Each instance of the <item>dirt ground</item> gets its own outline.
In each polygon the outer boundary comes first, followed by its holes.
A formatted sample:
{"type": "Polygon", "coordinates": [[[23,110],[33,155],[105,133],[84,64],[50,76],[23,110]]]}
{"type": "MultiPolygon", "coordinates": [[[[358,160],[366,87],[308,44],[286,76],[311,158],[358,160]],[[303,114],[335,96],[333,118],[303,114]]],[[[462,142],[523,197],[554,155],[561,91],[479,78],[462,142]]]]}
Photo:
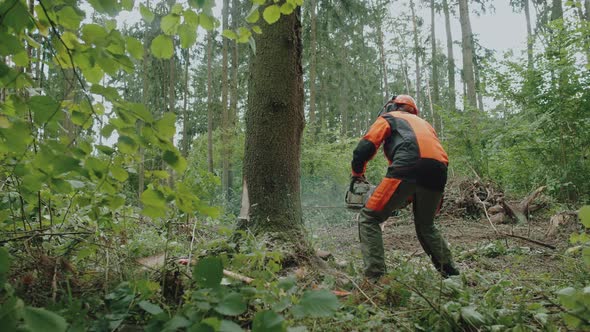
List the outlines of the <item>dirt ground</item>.
{"type": "MultiPolygon", "coordinates": [[[[473,270],[481,272],[500,272],[510,274],[515,278],[525,275],[537,275],[559,280],[563,263],[563,252],[567,248],[569,235],[575,230],[569,227],[562,228],[557,235],[549,238],[545,236],[549,220],[533,220],[527,225],[495,225],[498,232],[518,235],[556,247],[553,249],[524,240],[497,234],[486,219],[476,220],[465,220],[441,216],[436,221],[438,227],[450,246],[457,264],[462,271],[473,270]]],[[[352,261],[358,270],[362,267],[358,237],[358,229],[355,219],[342,224],[317,227],[311,231],[317,248],[332,252],[336,262],[343,264],[352,261]]],[[[400,256],[409,261],[417,259],[425,260],[426,256],[417,239],[411,214],[402,212],[399,217],[393,217],[386,221],[383,234],[387,265],[394,264],[400,256]]]]}

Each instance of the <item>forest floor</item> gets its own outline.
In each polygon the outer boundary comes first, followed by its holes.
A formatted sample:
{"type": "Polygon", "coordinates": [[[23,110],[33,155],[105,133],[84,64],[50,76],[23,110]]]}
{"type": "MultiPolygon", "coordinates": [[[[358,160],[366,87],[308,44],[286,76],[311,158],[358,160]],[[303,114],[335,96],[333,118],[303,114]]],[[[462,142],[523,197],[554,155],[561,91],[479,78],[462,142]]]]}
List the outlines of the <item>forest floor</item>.
{"type": "MultiPolygon", "coordinates": [[[[568,246],[571,229],[564,229],[550,239],[545,236],[549,225],[547,221],[533,220],[527,225],[500,224],[495,226],[499,232],[522,236],[557,247],[557,249],[548,248],[525,240],[498,235],[486,220],[469,220],[453,218],[444,216],[437,219],[437,226],[450,246],[458,266],[463,272],[468,270],[494,272],[501,271],[517,275],[524,271],[531,273],[548,273],[556,277],[560,275],[560,268],[563,263],[561,255],[568,246]],[[526,253],[526,260],[523,260],[521,255],[510,255],[511,252],[526,253]],[[484,260],[473,258],[476,254],[487,258],[484,260]]],[[[386,255],[390,267],[396,264],[392,257],[404,256],[409,261],[420,259],[425,256],[416,235],[414,225],[409,215],[403,214],[399,217],[392,217],[385,222],[383,236],[386,255]]],[[[347,261],[351,259],[360,259],[360,251],[358,237],[358,228],[355,221],[344,225],[328,225],[314,229],[316,244],[320,249],[329,251],[333,254],[336,261],[347,261]]]]}
{"type": "Polygon", "coordinates": [[[545,330],[547,321],[561,329],[566,329],[560,318],[562,308],[556,305],[555,292],[571,283],[577,264],[566,251],[570,244],[569,237],[576,229],[576,224],[563,227],[552,237],[546,236],[550,218],[531,219],[528,225],[500,224],[495,226],[498,232],[517,235],[538,241],[555,247],[554,249],[525,240],[498,235],[486,219],[474,220],[460,219],[444,215],[437,218],[437,225],[450,246],[455,261],[462,275],[447,283],[434,270],[417,239],[411,214],[406,210],[398,217],[393,217],[386,221],[383,234],[387,266],[389,275],[374,286],[365,287],[361,284],[362,268],[356,220],[351,220],[338,225],[324,225],[311,229],[315,246],[332,254],[335,265],[344,269],[359,282],[362,295],[352,295],[349,304],[361,303],[374,308],[375,323],[368,318],[365,325],[334,324],[329,330],[362,331],[433,330],[457,330],[475,331],[478,324],[463,316],[472,309],[477,312],[475,321],[493,325],[502,330],[511,326],[523,331],[545,330]],[[459,324],[443,328],[446,313],[454,317],[459,324]],[[407,291],[413,294],[403,299],[407,291]],[[436,307],[445,309],[437,313],[436,307]],[[457,288],[449,292],[449,286],[457,288]]]}

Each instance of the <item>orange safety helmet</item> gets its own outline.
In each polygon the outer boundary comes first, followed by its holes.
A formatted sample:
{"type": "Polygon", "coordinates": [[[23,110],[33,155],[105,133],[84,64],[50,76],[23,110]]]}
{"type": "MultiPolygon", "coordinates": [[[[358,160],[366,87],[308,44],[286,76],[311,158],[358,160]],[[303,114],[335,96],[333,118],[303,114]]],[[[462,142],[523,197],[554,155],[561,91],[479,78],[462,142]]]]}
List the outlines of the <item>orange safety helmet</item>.
{"type": "Polygon", "coordinates": [[[414,99],[409,95],[398,95],[393,99],[393,103],[398,104],[404,104],[409,106],[413,108],[414,112],[410,112],[416,115],[420,114],[419,113],[419,110],[414,99]]]}

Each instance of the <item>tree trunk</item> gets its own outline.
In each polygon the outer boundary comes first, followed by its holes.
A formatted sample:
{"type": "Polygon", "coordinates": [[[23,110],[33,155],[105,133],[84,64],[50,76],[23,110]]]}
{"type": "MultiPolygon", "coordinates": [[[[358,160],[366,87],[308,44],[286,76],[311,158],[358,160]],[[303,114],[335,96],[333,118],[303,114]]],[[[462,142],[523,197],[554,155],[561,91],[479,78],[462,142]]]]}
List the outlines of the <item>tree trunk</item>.
{"type": "Polygon", "coordinates": [[[484,111],[482,86],[480,78],[480,71],[479,62],[475,53],[474,54],[474,75],[476,87],[477,97],[478,103],[478,107],[482,112],[484,111]]]}
{"type": "Polygon", "coordinates": [[[449,103],[451,110],[456,110],[456,103],[455,72],[455,66],[454,59],[453,44],[452,33],[450,23],[450,16],[448,4],[447,0],[443,0],[443,9],[445,17],[445,25],[447,45],[447,65],[448,69],[449,103]]]}
{"type": "Polygon", "coordinates": [[[528,63],[528,67],[529,71],[534,69],[533,50],[534,42],[532,32],[530,12],[529,5],[529,0],[523,0],[524,10],[526,20],[527,32],[527,49],[528,63]]]}
{"type": "Polygon", "coordinates": [[[410,5],[412,17],[413,30],[414,46],[415,55],[416,77],[416,88],[415,97],[416,103],[420,108],[420,86],[421,82],[420,71],[420,62],[419,41],[418,34],[416,17],[415,12],[415,6],[413,0],[410,0],[410,5]]]}
{"type": "Polygon", "coordinates": [[[263,34],[255,35],[257,54],[252,58],[249,83],[248,106],[246,117],[246,134],[244,168],[244,175],[247,180],[250,206],[250,227],[256,235],[263,233],[279,240],[299,246],[304,242],[300,195],[300,154],[301,138],[304,126],[303,97],[304,99],[301,59],[301,24],[299,20],[300,8],[290,15],[282,16],[279,21],[271,25],[261,23],[263,34]]]}
{"type": "Polygon", "coordinates": [[[310,77],[309,82],[310,96],[309,105],[310,103],[309,116],[309,121],[312,126],[314,126],[316,121],[316,85],[315,87],[316,79],[316,61],[317,53],[316,55],[317,31],[316,0],[310,0],[311,3],[310,8],[310,13],[311,19],[310,26],[311,24],[310,49],[311,53],[310,60],[310,77]]]}
{"type": "Polygon", "coordinates": [[[473,60],[473,45],[472,41],[473,39],[471,26],[470,22],[468,4],[467,0],[459,0],[460,19],[462,35],[462,46],[463,68],[463,77],[466,87],[466,97],[468,104],[468,106],[474,109],[477,108],[477,99],[475,86],[475,82],[473,60]]]}
{"type": "Polygon", "coordinates": [[[183,112],[183,120],[182,137],[183,141],[182,148],[182,154],[185,158],[188,156],[188,152],[190,143],[188,135],[188,126],[189,122],[188,115],[188,108],[187,108],[189,96],[189,90],[188,85],[189,77],[188,73],[189,63],[190,50],[188,49],[184,50],[185,56],[184,81],[184,89],[183,112]]]}
{"type": "Polygon", "coordinates": [[[552,0],[552,4],[551,19],[552,21],[563,18],[563,12],[562,1],[560,0],[552,0]]]}
{"type": "MultiPolygon", "coordinates": [[[[230,83],[231,90],[230,97],[229,118],[230,134],[232,138],[236,134],[238,113],[238,91],[239,55],[239,44],[234,41],[232,49],[232,63],[231,65],[232,79],[230,83]]],[[[232,0],[232,27],[235,32],[238,28],[239,12],[239,0],[232,0]]],[[[233,188],[233,166],[232,162],[233,150],[233,144],[231,144],[228,151],[228,156],[229,162],[228,169],[229,167],[228,176],[228,188],[233,188]]]]}
{"type": "Polygon", "coordinates": [[[207,129],[208,145],[207,152],[208,167],[208,171],[213,174],[213,140],[212,136],[213,128],[213,123],[212,102],[213,104],[212,95],[212,49],[213,37],[212,32],[208,32],[207,53],[207,111],[208,111],[207,115],[208,131],[207,129]]]}
{"type": "MultiPolygon", "coordinates": [[[[586,20],[588,25],[590,25],[590,0],[585,0],[584,5],[585,3],[585,14],[586,20]]],[[[590,66],[590,36],[587,36],[587,44],[586,49],[587,65],[590,66]]]]}
{"type": "MultiPolygon", "coordinates": [[[[228,152],[230,143],[229,130],[229,120],[228,97],[228,43],[227,38],[222,38],[222,111],[222,188],[223,196],[225,199],[224,203],[227,203],[229,199],[229,159],[228,152]]],[[[223,0],[222,19],[222,30],[228,29],[229,0],[223,0]]]]}
{"type": "Polygon", "coordinates": [[[431,0],[431,39],[432,53],[431,57],[432,67],[432,81],[433,91],[431,95],[431,106],[434,129],[439,133],[440,127],[439,123],[441,118],[436,115],[435,105],[439,105],[439,86],[438,65],[436,45],[435,14],[435,4],[434,0],[431,0]]]}
{"type": "Polygon", "coordinates": [[[380,19],[377,23],[377,32],[379,51],[380,51],[381,63],[383,79],[383,90],[384,96],[383,101],[386,102],[389,98],[388,84],[387,75],[387,69],[384,42],[382,27],[382,23],[380,19]]]}

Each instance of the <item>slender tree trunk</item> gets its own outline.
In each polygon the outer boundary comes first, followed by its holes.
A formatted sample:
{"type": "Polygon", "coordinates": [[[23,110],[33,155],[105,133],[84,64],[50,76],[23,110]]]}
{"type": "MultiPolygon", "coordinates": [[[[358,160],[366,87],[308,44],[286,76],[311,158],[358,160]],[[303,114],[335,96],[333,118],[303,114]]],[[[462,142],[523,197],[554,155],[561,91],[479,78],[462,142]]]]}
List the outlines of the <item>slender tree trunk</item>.
{"type": "Polygon", "coordinates": [[[311,28],[310,34],[310,49],[311,53],[310,60],[310,76],[309,80],[310,98],[309,120],[311,125],[314,126],[316,121],[316,70],[317,52],[316,48],[317,38],[317,28],[316,5],[316,0],[310,0],[310,12],[311,20],[310,24],[311,28]]]}
{"type": "MultiPolygon", "coordinates": [[[[144,34],[144,50],[142,60],[142,79],[143,83],[142,92],[142,102],[145,107],[149,112],[150,108],[148,104],[149,82],[147,75],[148,51],[148,45],[150,44],[148,38],[147,27],[145,27],[144,34]]],[[[145,185],[145,164],[145,151],[143,145],[140,144],[139,149],[138,181],[138,198],[139,206],[142,207],[141,198],[141,194],[143,193],[145,185]]],[[[138,136],[142,134],[143,123],[141,120],[137,122],[137,128],[138,136]]]]}
{"type": "Polygon", "coordinates": [[[434,129],[438,132],[440,128],[439,122],[441,118],[437,117],[436,111],[434,106],[439,104],[439,97],[440,93],[439,88],[438,60],[436,46],[435,13],[435,4],[434,0],[431,0],[431,39],[432,53],[431,57],[432,65],[432,81],[433,91],[430,98],[434,129]]]}
{"type": "Polygon", "coordinates": [[[482,112],[484,111],[482,86],[480,78],[480,71],[479,62],[476,55],[474,53],[474,75],[476,87],[477,97],[478,103],[478,107],[482,112]]]}
{"type": "Polygon", "coordinates": [[[445,25],[447,45],[447,69],[448,71],[449,103],[451,110],[456,110],[456,99],[455,76],[455,68],[453,46],[452,32],[451,30],[449,9],[447,0],[443,0],[443,9],[445,17],[445,25]]]}
{"type": "Polygon", "coordinates": [[[183,112],[183,123],[182,136],[183,138],[182,153],[185,158],[188,156],[188,152],[190,144],[190,141],[188,135],[188,124],[189,126],[188,109],[189,90],[188,86],[189,80],[188,70],[189,66],[189,62],[190,50],[188,49],[184,50],[185,56],[184,81],[184,89],[183,112]]]}
{"type": "Polygon", "coordinates": [[[382,71],[383,79],[383,91],[384,97],[383,99],[385,103],[389,98],[388,84],[387,75],[387,69],[385,52],[384,43],[384,37],[382,29],[382,23],[380,19],[377,25],[377,29],[378,43],[380,54],[382,71]]]}
{"type": "Polygon", "coordinates": [[[473,39],[469,15],[468,2],[467,0],[459,0],[460,22],[461,24],[462,36],[463,77],[466,87],[467,94],[466,97],[469,107],[477,108],[477,99],[475,85],[475,79],[474,75],[472,38],[473,39]]]}
{"type": "MultiPolygon", "coordinates": [[[[238,84],[239,62],[239,44],[235,41],[232,45],[232,61],[231,65],[232,79],[230,83],[231,89],[230,107],[229,108],[230,112],[229,116],[230,134],[232,138],[237,132],[238,106],[238,84]]],[[[232,27],[234,31],[238,29],[238,22],[240,13],[239,10],[239,0],[232,0],[232,27]]],[[[233,188],[233,165],[232,161],[233,151],[233,144],[230,144],[228,152],[229,165],[228,178],[228,188],[233,188]]]]}
{"type": "Polygon", "coordinates": [[[563,18],[563,13],[562,0],[552,0],[552,4],[551,19],[552,21],[563,18]]]}
{"type": "MultiPolygon", "coordinates": [[[[175,44],[173,39],[173,49],[174,51],[172,56],[169,61],[169,89],[168,94],[169,98],[168,100],[169,104],[168,107],[168,111],[174,114],[176,113],[175,106],[176,99],[175,98],[175,85],[176,81],[175,72],[175,44]]],[[[168,183],[170,187],[174,187],[174,170],[170,167],[168,167],[169,178],[168,179],[168,183]]],[[[163,161],[163,168],[166,167],[163,161]]]]}
{"type": "Polygon", "coordinates": [[[526,18],[527,36],[527,49],[528,63],[528,67],[529,71],[534,69],[533,51],[534,41],[532,33],[531,21],[529,4],[529,0],[523,0],[525,17],[526,18]]]}
{"type": "Polygon", "coordinates": [[[212,49],[213,37],[212,32],[208,32],[207,51],[207,115],[208,131],[207,129],[208,145],[207,152],[208,168],[209,173],[213,173],[213,139],[212,135],[213,131],[213,119],[212,102],[213,104],[212,95],[212,49]]]}
{"type": "Polygon", "coordinates": [[[418,31],[415,12],[415,6],[413,0],[410,0],[410,5],[412,17],[413,32],[414,44],[415,57],[416,77],[416,92],[414,97],[419,108],[421,104],[420,89],[421,82],[420,71],[420,53],[419,44],[418,31]]]}
{"type": "Polygon", "coordinates": [[[438,66],[438,61],[436,39],[435,12],[435,4],[434,0],[431,0],[431,42],[432,52],[431,56],[432,66],[432,81],[433,89],[432,100],[435,105],[439,104],[439,96],[440,92],[439,89],[438,66]]]}
{"type": "MultiPolygon", "coordinates": [[[[222,116],[222,161],[222,190],[225,201],[226,204],[229,199],[229,160],[228,151],[230,142],[229,141],[229,120],[228,97],[228,52],[228,45],[227,38],[222,38],[222,116]]],[[[222,30],[228,29],[229,0],[223,0],[222,21],[222,30]]]]}
{"type": "Polygon", "coordinates": [[[255,233],[265,233],[298,247],[306,247],[301,211],[300,188],[300,154],[301,138],[305,122],[303,104],[304,97],[301,60],[302,47],[301,38],[300,8],[290,15],[282,16],[279,21],[271,25],[262,22],[263,34],[255,36],[257,47],[257,52],[251,63],[249,86],[244,166],[244,173],[248,186],[250,225],[255,233]]]}

